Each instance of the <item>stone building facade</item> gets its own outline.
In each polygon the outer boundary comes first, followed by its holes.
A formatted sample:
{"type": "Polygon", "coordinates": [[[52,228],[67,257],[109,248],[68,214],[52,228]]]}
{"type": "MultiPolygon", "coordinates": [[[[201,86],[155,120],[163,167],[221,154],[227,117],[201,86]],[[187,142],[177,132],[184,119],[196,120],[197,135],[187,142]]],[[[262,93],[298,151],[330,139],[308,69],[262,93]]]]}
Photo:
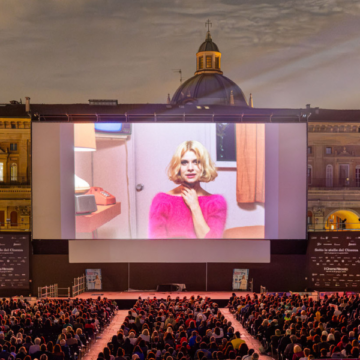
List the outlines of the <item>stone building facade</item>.
{"type": "Polygon", "coordinates": [[[31,204],[31,123],[30,118],[0,118],[0,231],[30,231],[31,204]]]}
{"type": "Polygon", "coordinates": [[[325,230],[333,231],[346,230],[360,230],[360,121],[358,124],[350,123],[310,123],[308,127],[308,231],[325,230]]]}

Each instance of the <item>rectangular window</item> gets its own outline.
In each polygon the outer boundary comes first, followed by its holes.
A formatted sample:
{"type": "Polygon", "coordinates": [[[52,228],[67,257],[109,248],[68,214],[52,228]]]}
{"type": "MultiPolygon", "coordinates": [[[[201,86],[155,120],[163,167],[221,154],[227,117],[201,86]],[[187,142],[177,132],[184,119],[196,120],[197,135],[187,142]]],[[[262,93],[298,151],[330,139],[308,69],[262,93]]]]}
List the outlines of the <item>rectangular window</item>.
{"type": "MultiPolygon", "coordinates": [[[[356,187],[360,187],[360,168],[357,166],[355,170],[356,176],[356,187]]],[[[1,167],[1,163],[0,165],[1,167]]]]}
{"type": "Polygon", "coordinates": [[[312,147],[310,146],[308,146],[307,151],[308,155],[312,154],[312,147]]]}
{"type": "Polygon", "coordinates": [[[220,69],[220,59],[221,58],[217,57],[215,59],[215,67],[216,69],[220,69]]]}
{"type": "Polygon", "coordinates": [[[326,155],[331,155],[332,153],[332,148],[330,147],[326,147],[326,152],[325,150],[326,155]]]}
{"type": "Polygon", "coordinates": [[[4,181],[4,163],[1,162],[0,165],[0,181],[4,181]]]}
{"type": "Polygon", "coordinates": [[[211,68],[212,66],[212,57],[210,56],[206,56],[206,68],[211,68]]]}
{"type": "Polygon", "coordinates": [[[204,59],[205,58],[201,57],[199,59],[199,69],[203,69],[204,67],[204,59]]]}
{"type": "Polygon", "coordinates": [[[17,143],[11,143],[10,146],[10,151],[17,151],[17,143]]]}

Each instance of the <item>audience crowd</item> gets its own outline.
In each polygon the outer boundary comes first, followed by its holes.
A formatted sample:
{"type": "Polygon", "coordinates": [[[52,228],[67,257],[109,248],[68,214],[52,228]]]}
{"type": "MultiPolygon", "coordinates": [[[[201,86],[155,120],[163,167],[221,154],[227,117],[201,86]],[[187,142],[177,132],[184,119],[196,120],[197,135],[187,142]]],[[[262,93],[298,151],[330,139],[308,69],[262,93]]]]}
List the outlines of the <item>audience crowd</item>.
{"type": "Polygon", "coordinates": [[[72,299],[64,300],[46,299],[40,300],[32,305],[24,299],[12,300],[3,299],[0,303],[0,360],[76,360],[82,347],[86,346],[87,341],[109,320],[116,307],[107,299],[89,300],[72,299]]]}
{"type": "Polygon", "coordinates": [[[315,300],[307,296],[290,295],[284,294],[280,296],[278,294],[272,295],[237,296],[233,293],[228,306],[247,330],[262,342],[262,351],[283,359],[294,360],[303,360],[317,358],[359,358],[360,326],[360,301],[359,294],[347,296],[340,296],[336,294],[319,300],[315,300]]]}
{"type": "MultiPolygon", "coordinates": [[[[139,298],[126,317],[117,333],[98,356],[98,360],[205,360],[214,359],[259,360],[259,354],[249,347],[219,309],[217,304],[207,297],[187,297],[172,299],[169,295],[167,299],[150,298],[144,299],[139,298]]],[[[234,314],[234,321],[240,321],[244,328],[261,342],[260,352],[284,360],[305,360],[331,358],[360,358],[360,300],[359,295],[340,296],[336,294],[319,300],[306,296],[290,295],[285,294],[241,296],[232,295],[228,305],[229,310],[234,314]]],[[[3,299],[0,303],[0,360],[76,360],[82,348],[109,320],[117,307],[107,299],[88,300],[72,299],[65,300],[45,299],[38,301],[32,305],[22,298],[16,301],[3,299]]]]}
{"type": "Polygon", "coordinates": [[[98,355],[98,360],[183,360],[196,359],[200,360],[215,359],[219,360],[230,359],[258,360],[259,356],[253,349],[249,349],[246,343],[242,340],[239,332],[234,332],[234,327],[227,320],[218,308],[218,305],[209,298],[196,297],[171,299],[170,295],[167,299],[150,298],[146,299],[139,298],[134,307],[130,310],[117,334],[113,336],[107,347],[98,355]]]}

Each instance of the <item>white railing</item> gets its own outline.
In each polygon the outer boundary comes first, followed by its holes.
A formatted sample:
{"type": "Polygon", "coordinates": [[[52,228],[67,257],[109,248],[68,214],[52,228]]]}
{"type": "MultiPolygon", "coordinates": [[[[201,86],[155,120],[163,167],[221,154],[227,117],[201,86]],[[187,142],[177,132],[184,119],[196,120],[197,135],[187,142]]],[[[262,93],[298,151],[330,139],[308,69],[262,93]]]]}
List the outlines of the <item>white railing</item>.
{"type": "Polygon", "coordinates": [[[56,284],[53,285],[41,287],[38,287],[38,298],[59,297],[58,296],[58,285],[56,284]]]}
{"type": "Polygon", "coordinates": [[[53,285],[41,287],[38,287],[38,298],[43,298],[62,297],[71,297],[70,288],[71,287],[65,288],[59,288],[57,283],[53,285]]]}
{"type": "Polygon", "coordinates": [[[250,292],[253,292],[253,279],[252,277],[248,284],[248,288],[250,292]]]}
{"type": "Polygon", "coordinates": [[[263,294],[261,293],[266,293],[267,291],[266,287],[265,286],[261,286],[260,284],[260,293],[263,294]]]}
{"type": "Polygon", "coordinates": [[[86,277],[84,274],[83,276],[76,278],[74,278],[74,284],[72,287],[72,296],[75,297],[86,291],[86,277]]]}

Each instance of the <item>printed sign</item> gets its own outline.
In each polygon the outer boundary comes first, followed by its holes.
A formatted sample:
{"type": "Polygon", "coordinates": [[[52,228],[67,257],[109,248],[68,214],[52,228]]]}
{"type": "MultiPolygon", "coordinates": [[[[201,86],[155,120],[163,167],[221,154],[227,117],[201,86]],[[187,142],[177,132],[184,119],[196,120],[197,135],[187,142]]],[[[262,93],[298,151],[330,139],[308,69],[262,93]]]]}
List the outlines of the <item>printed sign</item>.
{"type": "Polygon", "coordinates": [[[30,240],[28,234],[2,233],[0,235],[0,289],[29,289],[29,244],[30,240]]]}
{"type": "Polygon", "coordinates": [[[248,287],[248,280],[249,270],[247,269],[234,269],[233,272],[232,291],[233,290],[247,291],[248,287]]]}
{"type": "Polygon", "coordinates": [[[87,269],[85,270],[86,280],[86,286],[87,290],[102,290],[102,284],[101,269],[87,269]]]}
{"type": "Polygon", "coordinates": [[[308,254],[307,254],[309,266],[309,282],[308,287],[320,291],[354,291],[358,292],[360,288],[360,245],[358,233],[337,232],[335,233],[322,233],[311,235],[308,247],[308,254]]]}

